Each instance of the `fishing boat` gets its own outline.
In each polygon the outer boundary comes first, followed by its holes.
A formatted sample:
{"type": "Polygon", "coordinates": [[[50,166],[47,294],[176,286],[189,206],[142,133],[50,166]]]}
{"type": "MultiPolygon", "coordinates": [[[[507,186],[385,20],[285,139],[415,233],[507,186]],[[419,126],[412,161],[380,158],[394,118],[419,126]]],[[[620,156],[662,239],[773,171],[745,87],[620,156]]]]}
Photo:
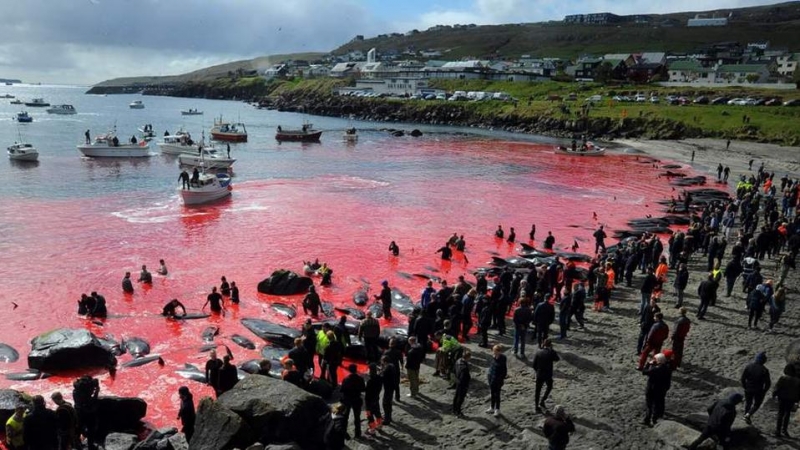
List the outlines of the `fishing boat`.
{"type": "Polygon", "coordinates": [[[195,205],[207,203],[215,201],[231,195],[232,190],[231,179],[230,175],[223,173],[209,174],[203,169],[199,175],[199,179],[196,183],[192,183],[189,189],[184,189],[182,184],[176,189],[180,192],[184,205],[195,205]]]}
{"type": "Polygon", "coordinates": [[[224,122],[221,115],[219,119],[215,119],[214,124],[211,130],[211,139],[215,140],[235,142],[247,142],[247,137],[248,137],[245,125],[241,122],[233,123],[224,122]]]}
{"type": "Polygon", "coordinates": [[[178,161],[181,166],[192,167],[203,167],[206,169],[220,170],[218,169],[229,169],[237,159],[227,158],[212,147],[208,148],[202,147],[193,153],[182,153],[178,155],[178,161]]]}
{"type": "Polygon", "coordinates": [[[143,109],[146,107],[145,106],[141,100],[135,100],[129,104],[129,108],[132,109],[143,109]]]}
{"type": "Polygon", "coordinates": [[[200,111],[196,109],[191,109],[191,108],[187,110],[181,110],[181,114],[185,116],[198,115],[203,115],[203,111],[200,111]]]}
{"type": "Polygon", "coordinates": [[[3,94],[5,95],[0,96],[0,98],[8,99],[12,99],[16,97],[13,95],[7,94],[3,94]]]}
{"type": "Polygon", "coordinates": [[[7,152],[9,159],[19,161],[37,161],[39,153],[37,149],[33,145],[26,143],[21,143],[17,142],[14,145],[7,147],[7,152]]]}
{"type": "Polygon", "coordinates": [[[46,102],[45,102],[43,98],[34,98],[29,102],[25,102],[24,104],[29,107],[46,107],[50,106],[50,104],[46,102]]]}
{"type": "Polygon", "coordinates": [[[357,132],[355,128],[346,129],[343,135],[343,140],[348,143],[354,143],[358,141],[358,136],[357,132]]]}
{"type": "Polygon", "coordinates": [[[20,123],[30,123],[34,120],[33,119],[26,111],[22,111],[16,114],[16,121],[20,123]]]}
{"type": "Polygon", "coordinates": [[[594,143],[590,142],[586,142],[583,146],[579,147],[574,151],[571,149],[564,146],[557,146],[555,149],[555,153],[564,155],[579,156],[603,156],[605,153],[605,148],[598,147],[594,143]]]}
{"type": "Polygon", "coordinates": [[[19,99],[15,99],[11,101],[10,100],[10,104],[16,105],[20,105],[24,103],[19,99]]]}
{"type": "Polygon", "coordinates": [[[164,136],[162,142],[157,143],[158,146],[162,154],[169,155],[178,155],[186,153],[193,154],[199,154],[200,147],[201,148],[212,150],[215,149],[213,144],[205,143],[204,136],[199,142],[192,140],[191,134],[181,129],[175,135],[164,136]]]}
{"type": "Polygon", "coordinates": [[[85,156],[90,157],[105,157],[126,158],[147,157],[151,156],[149,150],[149,144],[145,141],[134,143],[124,143],[120,142],[116,135],[116,130],[97,136],[90,143],[82,144],[77,146],[78,150],[85,156]]]}
{"type": "Polygon", "coordinates": [[[65,104],[61,105],[55,105],[47,109],[47,113],[51,114],[70,115],[77,114],[77,112],[73,106],[74,105],[65,104]]]}
{"type": "Polygon", "coordinates": [[[280,126],[278,126],[275,138],[279,141],[312,142],[319,142],[322,132],[323,131],[315,130],[314,131],[312,123],[304,123],[301,129],[284,129],[280,126]]]}

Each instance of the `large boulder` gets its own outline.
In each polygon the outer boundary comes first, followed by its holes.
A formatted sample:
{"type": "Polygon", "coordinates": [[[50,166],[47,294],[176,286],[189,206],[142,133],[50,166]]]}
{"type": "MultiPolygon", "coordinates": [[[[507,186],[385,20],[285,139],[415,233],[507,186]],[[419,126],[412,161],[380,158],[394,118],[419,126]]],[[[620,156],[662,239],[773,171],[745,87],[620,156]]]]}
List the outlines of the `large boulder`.
{"type": "Polygon", "coordinates": [[[11,389],[0,389],[0,420],[4,424],[13,414],[17,406],[22,406],[29,407],[31,404],[31,400],[30,396],[18,391],[11,389]]]}
{"type": "Polygon", "coordinates": [[[30,368],[45,371],[53,371],[99,367],[115,367],[117,360],[110,350],[105,346],[90,332],[84,329],[70,329],[62,328],[45,333],[36,337],[31,341],[32,349],[28,356],[28,364],[30,368]]]}
{"type": "Polygon", "coordinates": [[[138,432],[142,425],[141,421],[146,416],[147,410],[147,403],[143,400],[139,398],[104,396],[98,397],[98,412],[99,422],[98,426],[102,433],[123,432],[138,432]]]}
{"type": "Polygon", "coordinates": [[[273,295],[290,295],[303,293],[307,291],[309,287],[313,285],[313,280],[308,277],[301,276],[294,272],[282,269],[274,271],[270,277],[260,282],[257,287],[258,292],[273,295]]]}
{"type": "Polygon", "coordinates": [[[104,450],[131,450],[136,444],[138,440],[137,436],[133,434],[121,433],[113,433],[106,436],[104,444],[104,450]]]}
{"type": "Polygon", "coordinates": [[[230,450],[234,448],[244,448],[252,442],[252,434],[249,426],[240,416],[207,397],[201,400],[198,406],[195,432],[189,444],[192,450],[230,450]]]}
{"type": "Polygon", "coordinates": [[[323,399],[281,380],[260,376],[248,376],[229,391],[219,397],[218,403],[239,415],[255,432],[255,438],[261,443],[282,443],[295,442],[304,448],[323,448],[324,420],[329,414],[329,407],[323,399]]]}

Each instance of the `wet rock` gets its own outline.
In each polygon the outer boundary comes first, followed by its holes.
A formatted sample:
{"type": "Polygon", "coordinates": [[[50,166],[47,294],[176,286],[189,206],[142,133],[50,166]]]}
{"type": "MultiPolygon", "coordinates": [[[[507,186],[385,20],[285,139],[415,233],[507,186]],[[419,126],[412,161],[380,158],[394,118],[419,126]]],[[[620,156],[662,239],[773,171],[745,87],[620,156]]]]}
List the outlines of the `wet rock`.
{"type": "Polygon", "coordinates": [[[167,439],[172,450],[189,450],[189,446],[184,434],[180,433],[181,434],[174,434],[168,437],[167,439]]]}
{"type": "MultiPolygon", "coordinates": [[[[304,448],[322,448],[323,442],[324,424],[320,421],[329,414],[329,408],[323,399],[281,380],[258,376],[249,376],[240,382],[232,389],[218,398],[217,404],[239,415],[253,430],[258,430],[255,437],[261,442],[297,442],[304,448]]],[[[197,429],[201,428],[198,420],[197,429]]]]}
{"type": "Polygon", "coordinates": [[[11,389],[0,389],[0,418],[3,424],[13,415],[16,407],[20,405],[28,407],[31,403],[31,398],[27,394],[11,389]]]}
{"type": "Polygon", "coordinates": [[[19,354],[16,349],[7,344],[0,343],[0,362],[12,363],[17,361],[19,358],[19,354]]]}
{"type": "MultiPolygon", "coordinates": [[[[672,449],[684,448],[690,444],[699,437],[700,433],[699,431],[677,422],[666,420],[661,420],[652,428],[658,437],[659,448],[672,449]]],[[[716,446],[713,440],[709,439],[697,448],[704,449],[715,449],[716,446]]]]}
{"type": "Polygon", "coordinates": [[[30,368],[45,371],[51,371],[100,367],[112,367],[116,365],[116,359],[110,350],[106,347],[90,332],[84,329],[70,329],[62,328],[45,333],[34,338],[31,343],[32,349],[28,356],[28,364],[30,368]]]}
{"type": "MultiPolygon", "coordinates": [[[[240,416],[210,398],[206,397],[201,400],[198,406],[195,432],[190,442],[191,450],[227,450],[237,447],[244,447],[251,442],[252,433],[250,428],[240,416]]],[[[250,377],[254,378],[266,378],[264,377],[250,377]]]]}
{"type": "Polygon", "coordinates": [[[111,433],[106,436],[104,446],[104,450],[131,450],[135,446],[138,441],[137,436],[133,434],[121,433],[111,433]]]}
{"type": "Polygon", "coordinates": [[[100,419],[99,426],[100,430],[107,432],[120,432],[137,431],[141,426],[141,420],[146,416],[147,410],[147,403],[140,398],[126,397],[102,396],[98,398],[98,415],[100,419]]]}
{"type": "Polygon", "coordinates": [[[392,131],[392,136],[396,137],[400,137],[404,136],[404,132],[401,130],[397,130],[393,132],[392,131]]]}
{"type": "Polygon", "coordinates": [[[417,129],[413,129],[409,134],[413,137],[418,137],[422,136],[423,133],[419,130],[417,129]]]}
{"type": "Polygon", "coordinates": [[[274,271],[270,277],[260,282],[257,287],[258,292],[273,295],[290,295],[302,293],[307,291],[309,286],[313,285],[313,280],[308,277],[301,276],[294,272],[282,269],[274,271]]]}

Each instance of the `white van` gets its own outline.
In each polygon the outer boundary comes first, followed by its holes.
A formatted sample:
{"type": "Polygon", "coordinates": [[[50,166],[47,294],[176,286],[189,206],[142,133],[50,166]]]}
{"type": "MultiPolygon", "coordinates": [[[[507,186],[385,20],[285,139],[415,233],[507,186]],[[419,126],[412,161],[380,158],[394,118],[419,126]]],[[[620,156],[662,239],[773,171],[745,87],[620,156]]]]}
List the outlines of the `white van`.
{"type": "Polygon", "coordinates": [[[586,101],[591,102],[598,102],[602,101],[602,96],[598,94],[594,95],[593,95],[587,98],[586,101]]]}

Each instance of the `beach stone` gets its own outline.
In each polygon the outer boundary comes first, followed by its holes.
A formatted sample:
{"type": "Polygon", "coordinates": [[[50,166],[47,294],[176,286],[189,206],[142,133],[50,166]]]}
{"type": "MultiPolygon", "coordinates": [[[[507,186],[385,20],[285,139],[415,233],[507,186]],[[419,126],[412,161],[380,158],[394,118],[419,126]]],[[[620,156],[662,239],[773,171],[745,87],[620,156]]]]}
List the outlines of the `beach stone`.
{"type": "Polygon", "coordinates": [[[15,410],[18,405],[29,407],[31,403],[31,398],[27,394],[11,389],[0,389],[0,418],[3,424],[12,416],[15,410]]]}
{"type": "Polygon", "coordinates": [[[194,433],[190,442],[191,450],[227,450],[239,446],[244,447],[251,442],[252,433],[250,428],[240,416],[210,398],[206,397],[199,402],[194,433]]]}
{"type": "Polygon", "coordinates": [[[256,443],[249,446],[244,450],[265,450],[265,446],[259,442],[256,442],[256,443]]]}
{"type": "Polygon", "coordinates": [[[171,435],[167,438],[170,446],[174,450],[189,450],[189,445],[184,434],[182,433],[178,433],[171,435]]]}
{"type": "Polygon", "coordinates": [[[116,366],[116,359],[112,352],[99,341],[95,335],[84,329],[73,329],[61,328],[39,335],[31,341],[32,349],[28,356],[28,364],[30,368],[45,371],[49,371],[116,366]]]}
{"type": "Polygon", "coordinates": [[[416,129],[413,129],[409,134],[413,137],[419,137],[423,135],[423,134],[420,130],[416,129]]]}
{"type": "MultiPolygon", "coordinates": [[[[700,436],[700,432],[683,424],[677,422],[666,420],[661,420],[652,428],[658,437],[658,444],[665,446],[659,448],[682,448],[689,445],[700,436]]],[[[714,450],[716,446],[713,440],[709,439],[697,448],[709,450],[714,450]]]]}
{"type": "Polygon", "coordinates": [[[137,436],[133,434],[123,433],[111,433],[106,436],[104,446],[104,450],[131,450],[136,444],[138,440],[137,436]]]}
{"type": "Polygon", "coordinates": [[[271,295],[292,295],[307,292],[309,286],[313,285],[313,281],[310,277],[301,276],[294,272],[281,269],[273,272],[270,277],[263,280],[258,284],[257,288],[258,292],[271,295]]]}
{"type": "Polygon", "coordinates": [[[324,425],[323,420],[329,413],[329,407],[323,399],[281,380],[260,376],[248,376],[229,391],[220,396],[217,401],[219,405],[239,415],[253,430],[257,430],[256,438],[261,442],[296,442],[304,448],[321,448],[323,444],[324,425]]]}
{"type": "Polygon", "coordinates": [[[105,432],[114,432],[137,431],[141,426],[141,420],[146,416],[147,410],[147,403],[139,398],[127,397],[102,396],[98,398],[98,405],[99,429],[105,432]]]}

